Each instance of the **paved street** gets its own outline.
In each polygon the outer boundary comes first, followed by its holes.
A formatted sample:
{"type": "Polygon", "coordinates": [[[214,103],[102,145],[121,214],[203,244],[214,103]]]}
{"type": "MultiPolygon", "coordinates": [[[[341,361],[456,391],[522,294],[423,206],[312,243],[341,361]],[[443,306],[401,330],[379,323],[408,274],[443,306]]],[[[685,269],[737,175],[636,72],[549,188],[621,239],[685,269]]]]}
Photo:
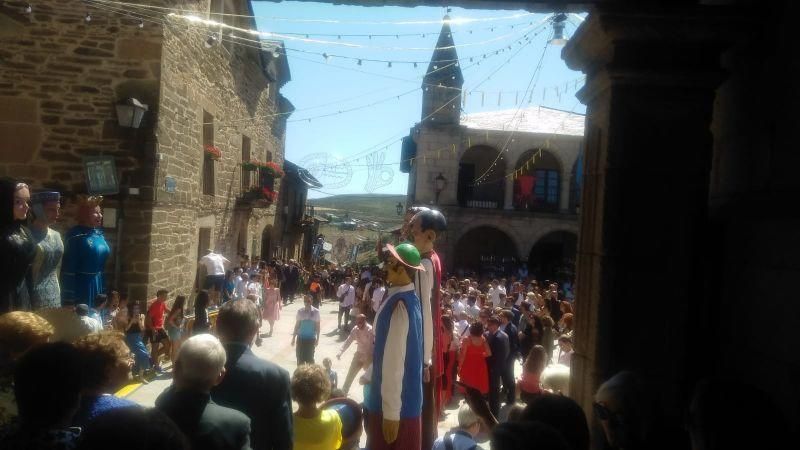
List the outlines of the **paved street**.
{"type": "MultiPolygon", "coordinates": [[[[291,344],[291,333],[294,327],[296,311],[303,305],[299,298],[296,302],[285,307],[282,312],[280,320],[275,323],[273,337],[264,337],[261,347],[253,346],[253,350],[258,356],[278,364],[292,373],[296,367],[295,349],[291,344]]],[[[332,359],[334,369],[337,373],[339,378],[339,386],[343,385],[349,364],[355,349],[354,342],[339,362],[335,357],[341,347],[342,341],[335,332],[338,306],[337,302],[325,301],[321,307],[321,329],[322,335],[315,356],[316,363],[321,364],[323,358],[328,357],[332,359]]],[[[168,373],[145,385],[140,385],[127,395],[127,398],[145,406],[153,406],[156,398],[171,382],[171,377],[168,373]]],[[[448,409],[449,413],[444,421],[439,424],[440,433],[448,430],[457,424],[456,410],[459,405],[453,404],[448,409]]],[[[356,381],[350,391],[350,397],[360,403],[363,398],[362,391],[356,381]]],[[[265,321],[263,331],[268,331],[268,325],[265,321]]]]}

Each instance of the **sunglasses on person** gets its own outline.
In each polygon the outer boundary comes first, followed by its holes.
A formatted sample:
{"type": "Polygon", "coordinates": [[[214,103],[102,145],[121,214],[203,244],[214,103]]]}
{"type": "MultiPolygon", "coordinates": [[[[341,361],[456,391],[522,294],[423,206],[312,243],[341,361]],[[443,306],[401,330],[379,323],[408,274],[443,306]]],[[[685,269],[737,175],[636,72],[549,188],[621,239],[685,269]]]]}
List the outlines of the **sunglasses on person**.
{"type": "Polygon", "coordinates": [[[595,415],[599,420],[603,420],[608,421],[612,423],[621,424],[623,423],[623,419],[621,414],[613,412],[606,406],[602,404],[597,402],[593,402],[593,410],[595,415]]]}

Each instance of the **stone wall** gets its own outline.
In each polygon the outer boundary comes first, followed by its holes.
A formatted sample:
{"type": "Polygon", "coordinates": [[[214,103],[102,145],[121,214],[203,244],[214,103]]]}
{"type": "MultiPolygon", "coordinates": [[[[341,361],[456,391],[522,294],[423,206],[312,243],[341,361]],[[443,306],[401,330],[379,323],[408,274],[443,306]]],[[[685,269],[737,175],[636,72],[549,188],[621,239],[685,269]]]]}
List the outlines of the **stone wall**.
{"type": "MultiPolygon", "coordinates": [[[[106,236],[113,251],[107,265],[108,287],[113,287],[115,261],[120,260],[120,285],[147,283],[142,274],[149,258],[148,234],[150,221],[147,202],[152,193],[152,161],[151,157],[153,115],[146,116],[141,128],[137,130],[122,128],[117,123],[115,104],[128,97],[135,97],[155,110],[158,104],[158,79],[160,72],[161,27],[147,22],[141,29],[136,21],[117,15],[92,10],[92,21],[85,22],[86,5],[80,1],[44,0],[33,3],[32,14],[23,14],[22,6],[4,2],[0,8],[0,151],[0,175],[8,175],[27,181],[35,189],[50,188],[62,192],[65,196],[62,220],[55,228],[64,231],[75,224],[75,196],[86,192],[82,160],[84,156],[104,155],[114,156],[122,184],[140,188],[141,195],[128,198],[126,208],[127,233],[118,244],[114,223],[107,223],[106,236]]],[[[119,211],[119,196],[107,196],[103,207],[119,211]]]]}
{"type": "MultiPolygon", "coordinates": [[[[283,142],[281,137],[275,137],[271,131],[278,118],[276,101],[278,84],[267,80],[254,50],[240,45],[216,45],[211,48],[205,46],[206,35],[182,22],[172,22],[165,27],[160,91],[162,95],[157,132],[155,198],[152,234],[153,252],[150,269],[150,292],[162,287],[188,292],[193,285],[196,271],[199,218],[213,218],[211,245],[237,265],[243,250],[252,257],[260,253],[262,229],[274,222],[275,206],[253,209],[236,204],[241,193],[242,136],[250,138],[250,157],[265,161],[269,151],[277,164],[283,164],[283,142]],[[223,152],[221,160],[214,162],[215,180],[215,195],[203,195],[203,111],[212,115],[214,144],[223,152]],[[175,180],[175,193],[169,193],[165,188],[167,176],[175,180]]],[[[280,180],[276,180],[275,189],[280,190],[280,180]]]]}
{"type": "MultiPolygon", "coordinates": [[[[265,160],[268,150],[277,164],[283,164],[283,136],[272,135],[276,117],[277,83],[267,83],[256,50],[228,44],[205,48],[205,34],[174,19],[165,19],[165,24],[135,20],[108,10],[91,8],[77,0],[44,0],[35,2],[32,14],[23,13],[24,4],[0,3],[0,137],[0,175],[11,175],[30,183],[34,189],[49,188],[65,193],[64,216],[57,228],[63,232],[75,223],[75,196],[86,192],[82,158],[91,155],[114,155],[123,188],[139,188],[138,194],[125,195],[124,205],[116,195],[107,196],[104,207],[117,213],[122,223],[106,223],[106,237],[113,251],[107,265],[108,287],[126,290],[133,299],[153,295],[159,287],[188,294],[195,282],[199,221],[213,230],[212,242],[237,264],[238,243],[244,243],[248,253],[260,248],[262,229],[273,223],[275,206],[259,210],[236,204],[241,188],[242,134],[251,138],[251,158],[265,160]],[[203,109],[215,116],[214,143],[223,150],[223,159],[215,163],[216,196],[202,196],[202,135],[203,109]],[[137,130],[118,126],[115,104],[131,96],[150,106],[141,127],[137,130]],[[165,191],[167,176],[175,180],[175,193],[165,191]],[[84,21],[88,7],[93,20],[84,21]],[[119,263],[120,275],[113,273],[119,263]]],[[[197,2],[163,2],[206,12],[209,1],[197,2]]]]}

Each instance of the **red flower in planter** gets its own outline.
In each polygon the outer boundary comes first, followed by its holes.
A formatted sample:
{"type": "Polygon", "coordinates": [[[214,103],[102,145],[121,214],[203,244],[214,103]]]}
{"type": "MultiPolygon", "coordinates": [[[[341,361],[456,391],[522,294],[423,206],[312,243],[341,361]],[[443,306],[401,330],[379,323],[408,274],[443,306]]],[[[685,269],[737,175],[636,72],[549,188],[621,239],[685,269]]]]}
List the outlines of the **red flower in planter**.
{"type": "Polygon", "coordinates": [[[274,191],[267,187],[263,187],[261,191],[265,199],[272,203],[276,201],[277,200],[278,192],[274,191]]]}
{"type": "Polygon", "coordinates": [[[209,158],[216,161],[221,159],[222,155],[221,151],[218,147],[208,144],[204,146],[204,154],[209,158]]]}

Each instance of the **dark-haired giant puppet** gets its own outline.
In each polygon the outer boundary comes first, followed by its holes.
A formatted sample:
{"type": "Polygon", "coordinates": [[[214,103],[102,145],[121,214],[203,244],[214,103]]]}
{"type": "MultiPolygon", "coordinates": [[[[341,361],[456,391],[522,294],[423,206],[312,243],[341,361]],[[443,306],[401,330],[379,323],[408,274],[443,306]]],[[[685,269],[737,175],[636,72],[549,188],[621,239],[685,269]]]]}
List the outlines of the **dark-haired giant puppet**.
{"type": "Polygon", "coordinates": [[[92,196],[79,199],[78,224],[69,230],[64,238],[65,250],[63,259],[61,283],[62,300],[64,305],[73,305],[83,303],[93,307],[96,294],[104,293],[105,287],[104,270],[105,263],[110,251],[102,230],[102,213],[100,205],[103,198],[99,196],[92,196]]]}
{"type": "Polygon", "coordinates": [[[24,224],[29,211],[30,193],[28,186],[24,183],[3,177],[0,181],[0,275],[0,314],[14,310],[30,310],[30,280],[28,276],[29,270],[35,254],[35,246],[32,235],[24,224]]]}
{"type": "Polygon", "coordinates": [[[385,266],[387,273],[386,280],[391,286],[377,313],[374,326],[375,338],[371,381],[365,407],[368,413],[367,449],[376,450],[421,450],[422,374],[422,343],[422,309],[412,281],[416,272],[424,269],[420,263],[420,255],[416,248],[407,242],[394,247],[391,243],[386,246],[389,253],[385,266]]]}
{"type": "Polygon", "coordinates": [[[60,234],[49,226],[56,222],[60,213],[60,194],[56,192],[38,192],[32,195],[31,204],[31,219],[30,231],[36,243],[36,252],[31,271],[31,279],[32,287],[31,304],[33,311],[45,308],[56,308],[61,306],[61,292],[58,276],[64,250],[64,246],[60,234]]]}
{"type": "Polygon", "coordinates": [[[447,229],[447,220],[440,211],[425,208],[416,213],[411,221],[410,231],[414,244],[421,256],[421,263],[425,270],[416,273],[415,286],[422,305],[423,313],[424,340],[423,359],[425,366],[424,372],[422,428],[422,448],[432,448],[437,433],[438,418],[442,410],[442,383],[444,372],[444,354],[441,324],[441,299],[440,295],[442,266],[438,255],[434,250],[434,241],[447,229]]]}

